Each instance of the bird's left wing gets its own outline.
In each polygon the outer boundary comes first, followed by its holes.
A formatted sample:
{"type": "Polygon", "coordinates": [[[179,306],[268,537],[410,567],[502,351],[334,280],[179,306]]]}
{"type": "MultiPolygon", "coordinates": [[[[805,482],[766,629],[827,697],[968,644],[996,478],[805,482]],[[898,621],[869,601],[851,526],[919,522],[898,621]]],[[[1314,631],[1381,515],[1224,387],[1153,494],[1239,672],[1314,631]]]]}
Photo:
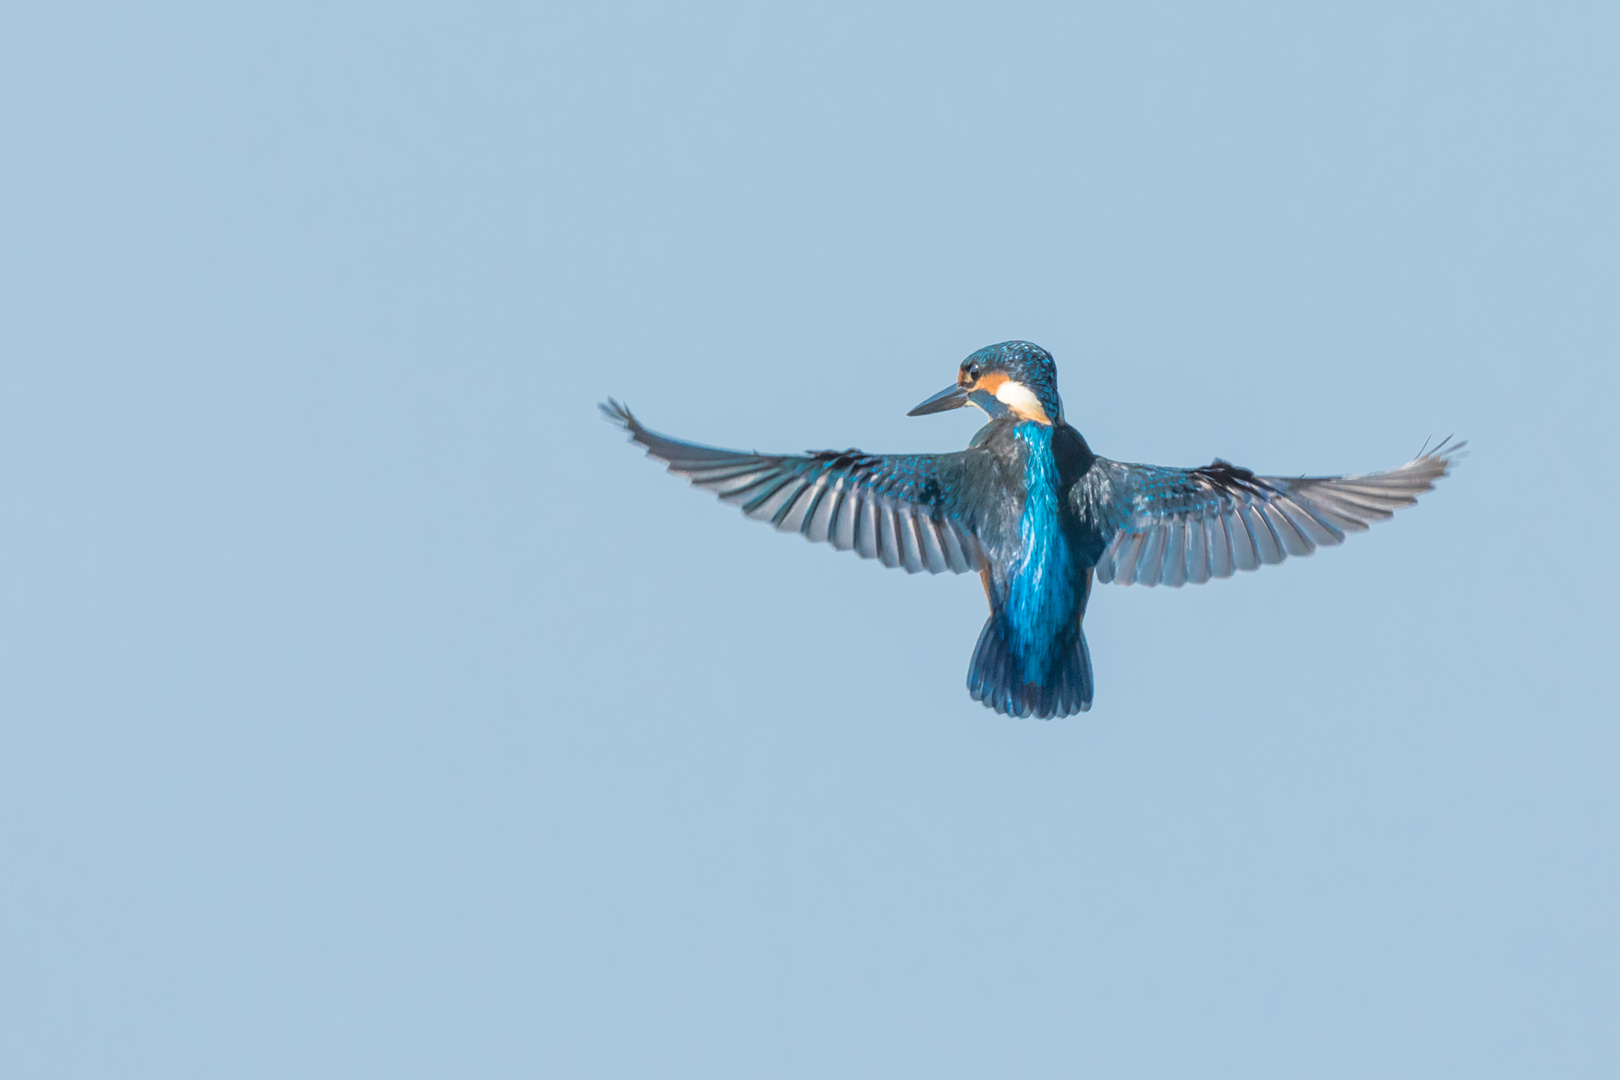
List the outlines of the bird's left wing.
{"type": "Polygon", "coordinates": [[[1072,491],[1077,511],[1103,528],[1107,545],[1096,566],[1096,581],[1177,587],[1197,583],[1312,553],[1316,547],[1340,544],[1349,532],[1360,531],[1411,504],[1447,473],[1463,444],[1446,441],[1392,471],[1333,477],[1265,477],[1218,459],[1209,466],[1187,470],[1121,463],[1099,458],[1072,491]]]}
{"type": "Polygon", "coordinates": [[[713,448],[670,438],[646,429],[624,406],[611,399],[601,410],[651,456],[668,464],[668,470],[740,507],[746,516],[804,536],[912,572],[964,572],[981,569],[985,560],[972,529],[949,500],[949,477],[965,467],[967,456],[981,451],[939,455],[868,455],[857,450],[815,452],[802,455],[770,455],[713,448]]]}

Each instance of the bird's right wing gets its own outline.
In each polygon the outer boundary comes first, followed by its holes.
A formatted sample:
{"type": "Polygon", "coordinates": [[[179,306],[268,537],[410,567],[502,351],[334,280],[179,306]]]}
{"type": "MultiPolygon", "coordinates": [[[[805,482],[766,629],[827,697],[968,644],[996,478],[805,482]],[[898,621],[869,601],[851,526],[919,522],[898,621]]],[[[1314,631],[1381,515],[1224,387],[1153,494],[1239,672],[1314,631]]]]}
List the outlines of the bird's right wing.
{"type": "Polygon", "coordinates": [[[1109,541],[1096,566],[1096,581],[1107,583],[1178,586],[1197,583],[1312,553],[1317,547],[1340,544],[1349,532],[1360,531],[1411,504],[1446,474],[1463,444],[1446,441],[1392,471],[1360,475],[1286,478],[1262,476],[1220,460],[1192,470],[1113,462],[1099,457],[1074,491],[1077,510],[1102,527],[1109,541]]]}
{"type": "Polygon", "coordinates": [[[804,536],[912,572],[967,572],[981,569],[985,559],[970,524],[961,517],[949,496],[951,478],[963,469],[969,456],[984,453],[974,450],[942,455],[870,455],[857,450],[816,452],[802,455],[770,455],[713,448],[666,437],[645,428],[623,405],[611,400],[600,407],[609,420],[622,427],[651,456],[668,464],[668,470],[740,507],[746,516],[804,536]]]}

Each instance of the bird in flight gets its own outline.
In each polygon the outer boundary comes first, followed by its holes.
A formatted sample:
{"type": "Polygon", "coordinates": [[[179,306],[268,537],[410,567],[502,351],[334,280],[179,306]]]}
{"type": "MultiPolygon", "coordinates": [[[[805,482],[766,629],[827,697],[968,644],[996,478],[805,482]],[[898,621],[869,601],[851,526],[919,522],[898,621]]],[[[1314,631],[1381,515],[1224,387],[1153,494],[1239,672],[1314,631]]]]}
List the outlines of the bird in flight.
{"type": "Polygon", "coordinates": [[[652,457],[761,522],[912,572],[978,572],[991,609],[971,659],[966,685],[972,697],[1001,714],[1049,719],[1090,709],[1094,675],[1081,623],[1093,582],[1179,587],[1309,554],[1390,517],[1446,475],[1463,444],[1447,440],[1396,469],[1363,475],[1288,478],[1262,476],[1219,459],[1204,467],[1181,469],[1118,462],[1096,455],[1079,432],[1065,421],[1052,355],[1031,342],[1009,341],[979,349],[961,362],[955,383],[910,410],[913,417],[973,405],[990,418],[962,452],[876,456],[855,449],[775,456],[714,448],[667,437],[646,429],[624,406],[611,399],[600,408],[652,457]]]}

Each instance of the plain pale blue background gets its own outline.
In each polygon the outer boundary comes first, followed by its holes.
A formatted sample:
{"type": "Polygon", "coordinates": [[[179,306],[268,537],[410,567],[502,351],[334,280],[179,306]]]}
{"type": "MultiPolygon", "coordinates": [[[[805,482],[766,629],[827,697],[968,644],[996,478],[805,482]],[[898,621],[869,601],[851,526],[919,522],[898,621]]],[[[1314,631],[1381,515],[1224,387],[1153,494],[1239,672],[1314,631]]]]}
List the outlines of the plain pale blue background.
{"type": "Polygon", "coordinates": [[[787,6],[13,5],[0,15],[0,1066],[7,1077],[1068,1077],[1597,1077],[1620,1069],[1614,400],[1620,327],[1620,21],[1612,4],[787,6]],[[1098,589],[1088,620],[1099,689],[1092,713],[1053,724],[997,718],[969,700],[961,683],[984,612],[977,579],[911,577],[751,525],[643,461],[594,411],[612,393],[670,434],[760,449],[947,450],[966,442],[972,417],[904,418],[976,346],[1018,336],[1053,350],[1070,419],[1108,456],[1190,466],[1216,455],[1283,474],[1389,468],[1454,429],[1475,451],[1422,505],[1338,550],[1197,589],[1098,589]]]}

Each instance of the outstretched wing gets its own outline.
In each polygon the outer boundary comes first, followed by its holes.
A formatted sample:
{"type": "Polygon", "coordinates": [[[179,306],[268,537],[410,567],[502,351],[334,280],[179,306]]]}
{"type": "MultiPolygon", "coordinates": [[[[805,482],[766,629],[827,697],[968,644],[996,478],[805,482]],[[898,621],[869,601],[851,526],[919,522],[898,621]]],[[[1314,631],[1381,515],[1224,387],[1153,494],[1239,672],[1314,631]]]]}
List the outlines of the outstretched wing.
{"type": "Polygon", "coordinates": [[[985,560],[970,525],[959,516],[949,497],[949,480],[975,451],[943,455],[868,455],[857,450],[816,452],[802,455],[768,455],[713,448],[673,439],[648,430],[621,404],[611,400],[600,408],[653,457],[666,462],[670,471],[740,507],[746,516],[804,536],[912,572],[965,572],[981,568],[985,560]]]}
{"type": "Polygon", "coordinates": [[[1364,530],[1413,502],[1447,472],[1464,444],[1446,441],[1395,470],[1356,476],[1283,478],[1263,477],[1218,459],[1207,467],[1182,470],[1098,460],[1073,493],[1080,511],[1114,532],[1095,569],[1098,582],[1179,587],[1282,561],[1287,555],[1306,556],[1318,547],[1340,544],[1349,532],[1364,530]]]}

